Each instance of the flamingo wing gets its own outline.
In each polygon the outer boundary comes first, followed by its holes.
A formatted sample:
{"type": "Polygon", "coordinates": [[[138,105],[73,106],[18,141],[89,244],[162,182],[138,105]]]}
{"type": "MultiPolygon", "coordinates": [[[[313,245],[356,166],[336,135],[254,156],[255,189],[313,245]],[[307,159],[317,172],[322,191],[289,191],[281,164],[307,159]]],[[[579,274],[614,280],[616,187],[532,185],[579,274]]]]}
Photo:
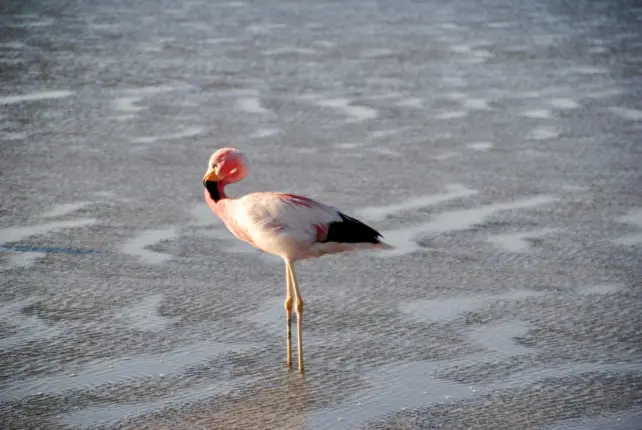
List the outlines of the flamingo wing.
{"type": "Polygon", "coordinates": [[[235,217],[238,224],[254,237],[260,235],[286,235],[310,245],[316,242],[323,243],[367,243],[378,244],[381,236],[378,232],[361,222],[340,212],[335,208],[305,197],[291,194],[277,193],[251,193],[238,200],[235,212],[235,217]]]}
{"type": "Polygon", "coordinates": [[[251,193],[237,200],[234,212],[237,223],[253,235],[288,235],[300,240],[311,243],[319,239],[324,239],[327,233],[327,226],[334,222],[342,220],[340,214],[336,209],[307,198],[290,194],[274,193],[251,193]]]}

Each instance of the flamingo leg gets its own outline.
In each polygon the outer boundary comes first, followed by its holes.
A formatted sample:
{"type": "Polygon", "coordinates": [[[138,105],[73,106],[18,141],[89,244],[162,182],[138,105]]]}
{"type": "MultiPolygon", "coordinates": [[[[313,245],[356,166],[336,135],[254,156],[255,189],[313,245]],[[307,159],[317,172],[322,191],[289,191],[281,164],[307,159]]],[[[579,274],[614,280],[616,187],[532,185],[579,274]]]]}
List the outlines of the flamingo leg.
{"type": "Polygon", "coordinates": [[[293,291],[292,284],[292,278],[289,263],[286,263],[286,297],[284,305],[286,311],[287,345],[287,352],[286,363],[288,368],[292,368],[292,354],[291,337],[292,315],[292,306],[293,302],[292,291],[293,291]]]}
{"type": "Polygon", "coordinates": [[[298,357],[298,361],[299,373],[304,374],[303,357],[302,326],[303,302],[300,292],[299,287],[294,268],[294,266],[292,263],[288,263],[289,269],[291,276],[291,283],[294,290],[295,308],[296,315],[297,319],[297,337],[298,357]]]}

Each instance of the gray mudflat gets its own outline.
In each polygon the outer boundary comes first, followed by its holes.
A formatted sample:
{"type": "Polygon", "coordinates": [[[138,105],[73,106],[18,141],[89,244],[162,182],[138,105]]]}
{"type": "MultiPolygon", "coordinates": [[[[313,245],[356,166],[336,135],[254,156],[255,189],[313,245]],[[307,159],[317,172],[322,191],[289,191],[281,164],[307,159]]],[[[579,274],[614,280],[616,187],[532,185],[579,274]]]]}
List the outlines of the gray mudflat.
{"type": "Polygon", "coordinates": [[[177,2],[95,0],[83,2],[14,1],[0,13],[0,419],[6,429],[120,428],[129,429],[642,429],[642,7],[635,1],[305,1],[177,2]],[[236,241],[205,206],[201,181],[210,153],[221,146],[237,146],[250,158],[251,176],[228,191],[235,196],[254,190],[295,192],[333,205],[379,229],[396,250],[328,257],[297,266],[306,308],[304,321],[307,373],[304,379],[285,370],[284,269],[281,261],[236,241]]]}

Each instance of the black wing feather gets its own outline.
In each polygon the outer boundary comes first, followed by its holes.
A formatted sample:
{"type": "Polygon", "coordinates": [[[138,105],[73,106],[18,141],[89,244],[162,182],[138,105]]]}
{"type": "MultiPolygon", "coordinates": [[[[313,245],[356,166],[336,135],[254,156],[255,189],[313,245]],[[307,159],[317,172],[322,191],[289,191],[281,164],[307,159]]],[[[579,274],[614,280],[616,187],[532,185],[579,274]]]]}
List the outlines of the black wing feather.
{"type": "Polygon", "coordinates": [[[378,238],[382,237],[380,233],[362,222],[339,212],[341,220],[329,224],[327,236],[323,243],[327,242],[350,243],[370,243],[377,244],[381,243],[378,238]]]}

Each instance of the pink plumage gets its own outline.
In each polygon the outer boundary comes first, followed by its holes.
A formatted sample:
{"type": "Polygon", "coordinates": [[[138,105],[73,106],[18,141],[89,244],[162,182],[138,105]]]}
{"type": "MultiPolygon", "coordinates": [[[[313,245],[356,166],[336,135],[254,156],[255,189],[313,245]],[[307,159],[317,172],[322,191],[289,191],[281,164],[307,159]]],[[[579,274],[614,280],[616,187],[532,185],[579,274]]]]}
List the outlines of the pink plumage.
{"type": "Polygon", "coordinates": [[[241,152],[233,148],[221,148],[210,157],[207,171],[203,179],[205,199],[208,205],[221,219],[232,233],[239,239],[247,242],[261,250],[282,257],[286,263],[287,293],[285,306],[288,319],[288,354],[287,364],[291,366],[290,328],[292,304],[292,293],[294,293],[296,304],[299,341],[299,371],[303,372],[302,349],[300,324],[303,305],[294,271],[294,262],[324,255],[369,248],[380,249],[390,247],[379,240],[381,236],[377,231],[361,222],[342,213],[335,208],[305,197],[292,194],[269,192],[250,193],[239,198],[228,198],[224,189],[226,185],[242,180],[248,174],[247,159],[241,152]]]}

